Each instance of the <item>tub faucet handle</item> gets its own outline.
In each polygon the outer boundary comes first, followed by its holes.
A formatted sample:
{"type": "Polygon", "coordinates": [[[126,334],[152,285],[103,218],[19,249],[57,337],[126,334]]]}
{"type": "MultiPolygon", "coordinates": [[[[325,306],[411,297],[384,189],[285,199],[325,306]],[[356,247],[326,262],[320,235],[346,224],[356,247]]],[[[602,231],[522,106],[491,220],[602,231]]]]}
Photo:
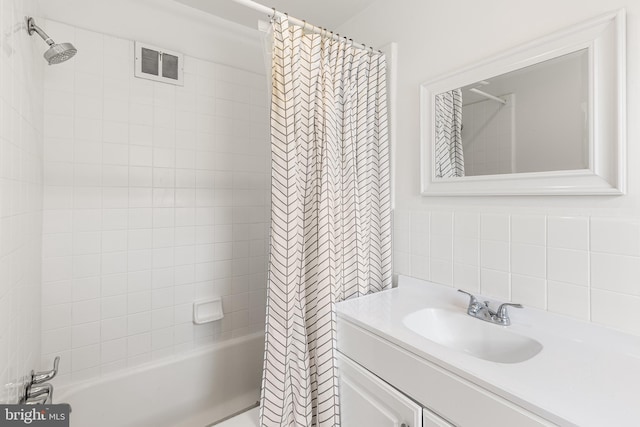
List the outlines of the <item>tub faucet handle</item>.
{"type": "Polygon", "coordinates": [[[53,365],[53,369],[49,371],[37,372],[31,371],[31,384],[41,384],[52,379],[57,375],[60,358],[59,356],[56,356],[53,365]]]}

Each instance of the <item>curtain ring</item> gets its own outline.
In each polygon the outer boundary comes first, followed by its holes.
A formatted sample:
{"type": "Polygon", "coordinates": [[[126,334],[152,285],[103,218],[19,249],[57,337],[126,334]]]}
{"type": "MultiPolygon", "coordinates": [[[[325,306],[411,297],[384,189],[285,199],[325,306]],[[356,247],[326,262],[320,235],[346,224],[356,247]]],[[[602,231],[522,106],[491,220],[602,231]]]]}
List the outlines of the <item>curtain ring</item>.
{"type": "Polygon", "coordinates": [[[303,20],[303,33],[306,29],[306,27],[307,23],[306,20],[303,20]]]}

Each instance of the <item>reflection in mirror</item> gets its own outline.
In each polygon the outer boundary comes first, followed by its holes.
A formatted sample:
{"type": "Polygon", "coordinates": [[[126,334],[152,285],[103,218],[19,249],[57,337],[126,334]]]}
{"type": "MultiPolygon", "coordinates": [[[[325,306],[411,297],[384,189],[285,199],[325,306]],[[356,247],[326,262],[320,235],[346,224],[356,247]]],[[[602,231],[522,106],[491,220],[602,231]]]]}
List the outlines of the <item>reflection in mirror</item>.
{"type": "Polygon", "coordinates": [[[590,167],[589,104],[589,54],[587,48],[575,52],[488,79],[435,95],[435,178],[586,169],[590,167]]]}

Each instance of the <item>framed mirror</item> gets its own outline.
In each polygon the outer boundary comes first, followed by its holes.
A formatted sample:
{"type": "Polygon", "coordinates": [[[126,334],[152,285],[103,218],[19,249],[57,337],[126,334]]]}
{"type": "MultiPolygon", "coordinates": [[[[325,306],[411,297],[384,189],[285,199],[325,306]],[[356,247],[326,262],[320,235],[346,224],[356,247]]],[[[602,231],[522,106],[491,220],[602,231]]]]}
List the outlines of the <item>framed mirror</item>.
{"type": "Polygon", "coordinates": [[[569,28],[468,67],[421,84],[421,193],[428,196],[477,195],[571,195],[625,194],[626,162],[625,158],[626,132],[625,11],[618,11],[569,28]]]}

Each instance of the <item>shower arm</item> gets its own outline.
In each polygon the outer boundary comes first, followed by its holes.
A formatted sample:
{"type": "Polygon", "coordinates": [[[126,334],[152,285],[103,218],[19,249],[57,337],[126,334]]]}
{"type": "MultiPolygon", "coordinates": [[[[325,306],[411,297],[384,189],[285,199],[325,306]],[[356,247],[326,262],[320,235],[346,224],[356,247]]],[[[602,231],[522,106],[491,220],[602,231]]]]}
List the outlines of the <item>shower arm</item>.
{"type": "Polygon", "coordinates": [[[27,30],[29,35],[32,35],[34,31],[35,32],[51,47],[54,43],[55,44],[54,40],[47,35],[41,28],[36,25],[34,20],[31,16],[27,20],[27,30]]]}

